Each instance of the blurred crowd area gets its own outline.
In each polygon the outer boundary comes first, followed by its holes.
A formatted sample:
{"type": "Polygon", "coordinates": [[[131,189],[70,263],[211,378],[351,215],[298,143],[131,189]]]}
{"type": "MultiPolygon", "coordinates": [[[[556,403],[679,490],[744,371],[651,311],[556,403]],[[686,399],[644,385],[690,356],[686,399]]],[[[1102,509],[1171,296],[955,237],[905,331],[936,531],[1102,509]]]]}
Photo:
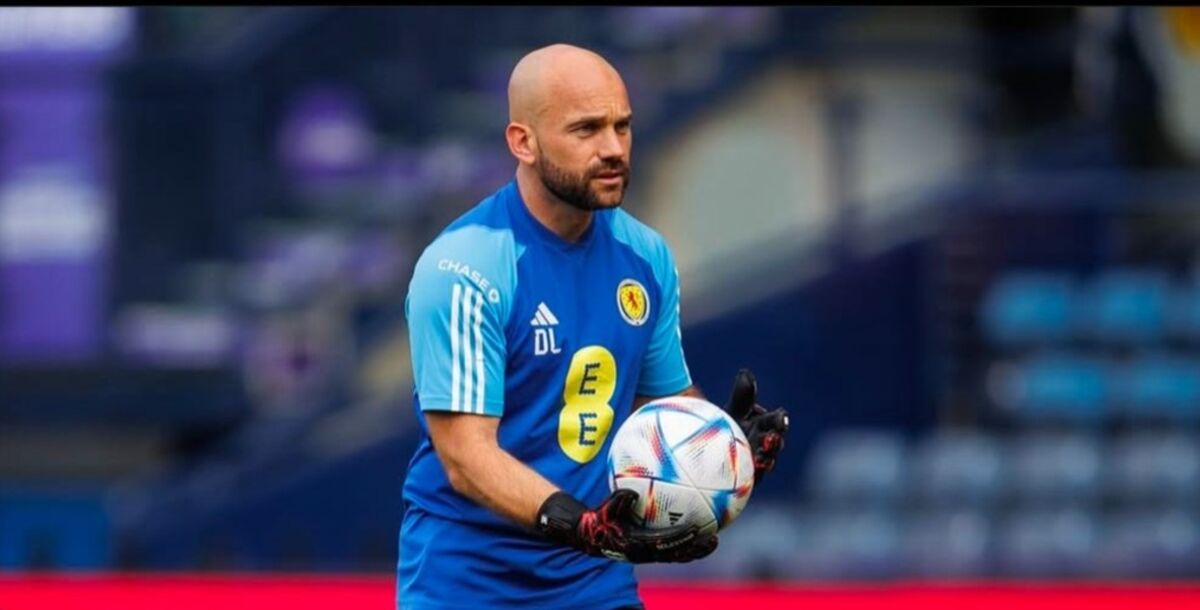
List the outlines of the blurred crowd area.
{"type": "Polygon", "coordinates": [[[389,571],[395,567],[403,472],[417,440],[403,304],[414,260],[443,226],[512,177],[516,166],[503,143],[507,78],[517,59],[537,46],[564,41],[599,51],[623,73],[636,117],[632,189],[625,207],[666,235],[680,263],[684,349],[696,383],[718,404],[742,365],[757,371],[763,404],[788,406],[793,424],[779,469],[761,485],[712,558],[696,564],[639,568],[652,577],[790,579],[988,578],[1195,578],[1200,573],[1200,24],[1196,8],[540,7],[522,8],[0,7],[0,569],[389,571]]]}

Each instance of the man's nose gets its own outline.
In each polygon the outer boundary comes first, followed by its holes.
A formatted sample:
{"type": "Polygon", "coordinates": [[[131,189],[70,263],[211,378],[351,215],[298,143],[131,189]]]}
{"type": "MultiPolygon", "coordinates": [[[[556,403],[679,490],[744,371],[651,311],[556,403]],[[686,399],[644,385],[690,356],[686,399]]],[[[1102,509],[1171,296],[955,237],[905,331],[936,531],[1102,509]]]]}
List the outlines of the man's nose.
{"type": "Polygon", "coordinates": [[[603,159],[623,158],[625,153],[625,147],[621,137],[617,134],[615,129],[606,129],[600,143],[599,156],[603,159]]]}

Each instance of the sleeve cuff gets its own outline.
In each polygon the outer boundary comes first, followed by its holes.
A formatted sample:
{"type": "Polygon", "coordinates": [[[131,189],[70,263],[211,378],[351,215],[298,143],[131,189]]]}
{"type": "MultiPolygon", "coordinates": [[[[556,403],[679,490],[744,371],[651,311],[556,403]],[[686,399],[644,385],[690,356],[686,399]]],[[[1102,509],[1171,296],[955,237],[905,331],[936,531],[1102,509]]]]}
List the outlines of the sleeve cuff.
{"type": "Polygon", "coordinates": [[[640,396],[655,397],[655,398],[676,395],[680,393],[693,385],[690,375],[684,374],[664,382],[652,383],[639,383],[635,393],[640,396]]]}
{"type": "Polygon", "coordinates": [[[419,407],[422,412],[444,412],[482,415],[496,417],[501,417],[503,413],[503,404],[491,401],[485,401],[483,404],[483,412],[478,412],[474,408],[466,409],[461,408],[455,409],[451,407],[451,401],[449,397],[436,397],[428,400],[423,399],[419,399],[419,407]]]}

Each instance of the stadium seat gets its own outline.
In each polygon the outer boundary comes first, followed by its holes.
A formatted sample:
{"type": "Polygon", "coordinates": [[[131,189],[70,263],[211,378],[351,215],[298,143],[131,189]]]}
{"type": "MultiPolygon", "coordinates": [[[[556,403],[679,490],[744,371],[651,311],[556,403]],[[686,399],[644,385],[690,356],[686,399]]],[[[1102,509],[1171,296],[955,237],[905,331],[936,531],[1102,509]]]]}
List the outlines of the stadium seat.
{"type": "Polygon", "coordinates": [[[947,431],[929,435],[914,449],[911,488],[923,504],[940,507],[984,506],[996,500],[1003,492],[1006,469],[1000,445],[994,438],[976,433],[947,431]]]}
{"type": "Polygon", "coordinates": [[[1094,572],[1093,555],[1099,544],[1101,526],[1095,513],[1086,507],[1075,506],[1049,509],[1019,510],[1002,519],[997,535],[997,560],[1000,574],[1017,577],[1075,577],[1087,575],[1094,572]]]}
{"type": "Polygon", "coordinates": [[[1159,353],[1152,353],[1137,357],[1128,363],[1119,378],[1121,412],[1134,419],[1144,419],[1186,422],[1200,420],[1200,361],[1159,353]]]}
{"type": "Polygon", "coordinates": [[[819,504],[892,505],[903,495],[907,472],[907,451],[903,440],[897,433],[885,431],[843,430],[828,433],[817,442],[809,462],[809,483],[813,499],[819,504]]]}
{"type": "Polygon", "coordinates": [[[808,516],[806,546],[796,549],[792,566],[786,575],[793,578],[848,579],[854,580],[892,577],[902,575],[905,569],[901,555],[903,536],[901,522],[894,510],[865,508],[833,508],[825,510],[815,510],[808,516]]]}
{"type": "Polygon", "coordinates": [[[1061,505],[1093,500],[1100,495],[1102,466],[1099,441],[1096,437],[1081,433],[1029,432],[1014,438],[1010,447],[1012,494],[1023,505],[1061,505]]]}
{"type": "Polygon", "coordinates": [[[1084,327],[1086,336],[1106,344],[1115,345],[1143,345],[1156,343],[1165,336],[1170,304],[1170,282],[1166,273],[1155,269],[1117,269],[1105,273],[1096,278],[1081,294],[1079,304],[1080,320],[1084,327]]]}
{"type": "Polygon", "coordinates": [[[1192,508],[1184,506],[1168,507],[1155,509],[1117,512],[1106,517],[1100,545],[1096,554],[1099,573],[1106,576],[1178,577],[1195,576],[1200,568],[1200,521],[1192,508]]]}
{"type": "Polygon", "coordinates": [[[905,529],[903,544],[904,561],[910,577],[932,577],[936,578],[982,576],[988,574],[991,569],[990,559],[993,542],[993,524],[988,514],[979,510],[968,509],[964,510],[938,510],[916,513],[909,521],[905,529]]]}
{"type": "Polygon", "coordinates": [[[1014,346],[1061,341],[1070,335],[1073,309],[1073,280],[1066,273],[1021,271],[1008,273],[997,280],[983,299],[981,310],[981,315],[985,336],[989,342],[999,346],[1014,346]]]}
{"type": "Polygon", "coordinates": [[[1031,421],[1053,420],[1080,423],[1099,423],[1106,415],[1112,389],[1110,367],[1099,358],[1074,353],[1053,351],[1039,353],[1014,366],[998,365],[993,367],[989,389],[993,399],[999,406],[1015,413],[1018,418],[1031,421]]]}
{"type": "Polygon", "coordinates": [[[1171,294],[1168,313],[1168,332],[1171,336],[1188,342],[1194,345],[1200,341],[1200,281],[1194,280],[1176,287],[1171,294]]]}
{"type": "Polygon", "coordinates": [[[1179,431],[1139,431],[1124,436],[1114,441],[1105,455],[1105,488],[1112,497],[1125,505],[1165,501],[1184,502],[1200,499],[1200,440],[1191,434],[1179,431]]]}

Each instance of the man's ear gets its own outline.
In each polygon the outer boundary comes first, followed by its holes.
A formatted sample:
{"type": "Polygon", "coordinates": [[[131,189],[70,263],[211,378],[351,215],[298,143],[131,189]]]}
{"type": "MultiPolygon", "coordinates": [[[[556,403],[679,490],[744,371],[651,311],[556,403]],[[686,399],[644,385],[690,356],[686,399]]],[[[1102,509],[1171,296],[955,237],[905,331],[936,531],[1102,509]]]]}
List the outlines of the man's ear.
{"type": "Polygon", "coordinates": [[[536,137],[531,127],[522,123],[512,122],[507,126],[505,134],[508,146],[512,155],[521,163],[532,166],[536,160],[537,146],[536,137]]]}

